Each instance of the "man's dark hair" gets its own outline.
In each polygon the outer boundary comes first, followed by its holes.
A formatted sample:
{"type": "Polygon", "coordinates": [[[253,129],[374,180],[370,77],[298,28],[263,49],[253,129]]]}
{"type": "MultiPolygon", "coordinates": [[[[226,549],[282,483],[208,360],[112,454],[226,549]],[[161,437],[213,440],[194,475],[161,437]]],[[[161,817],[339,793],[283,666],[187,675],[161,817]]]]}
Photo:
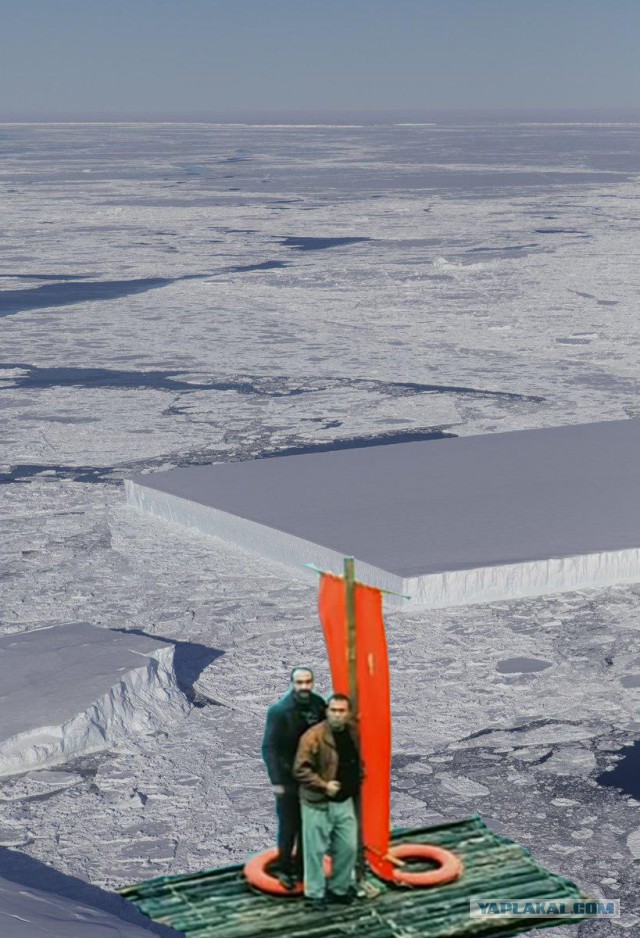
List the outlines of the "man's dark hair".
{"type": "Polygon", "coordinates": [[[351,710],[351,701],[348,695],[341,693],[333,693],[328,697],[326,702],[327,706],[333,701],[343,701],[347,703],[351,710]]]}
{"type": "Polygon", "coordinates": [[[294,676],[297,671],[305,671],[311,674],[313,680],[315,681],[315,676],[313,671],[310,667],[304,666],[295,666],[290,673],[290,682],[293,682],[294,676]]]}

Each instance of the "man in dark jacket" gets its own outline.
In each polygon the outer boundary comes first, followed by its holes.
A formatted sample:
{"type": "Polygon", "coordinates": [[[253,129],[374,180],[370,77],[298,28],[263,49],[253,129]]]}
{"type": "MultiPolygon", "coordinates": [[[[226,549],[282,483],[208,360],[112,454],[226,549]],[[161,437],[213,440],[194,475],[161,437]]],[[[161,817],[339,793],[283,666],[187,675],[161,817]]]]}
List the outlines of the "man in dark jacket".
{"type": "Polygon", "coordinates": [[[277,703],[269,707],[262,746],[262,755],[276,799],[278,826],[277,844],[279,852],[278,864],[280,881],[288,889],[293,889],[297,881],[301,881],[303,877],[303,849],[301,831],[301,812],[297,781],[293,774],[293,765],[300,738],[307,729],[325,719],[325,703],[322,697],[313,692],[314,676],[310,668],[300,666],[293,669],[290,676],[290,689],[277,703]]]}

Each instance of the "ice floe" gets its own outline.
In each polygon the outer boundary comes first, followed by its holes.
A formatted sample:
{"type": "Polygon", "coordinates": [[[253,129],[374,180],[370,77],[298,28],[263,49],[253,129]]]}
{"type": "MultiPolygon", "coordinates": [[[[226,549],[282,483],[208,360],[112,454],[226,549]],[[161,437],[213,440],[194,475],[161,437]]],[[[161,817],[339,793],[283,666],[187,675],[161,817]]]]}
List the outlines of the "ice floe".
{"type": "MultiPolygon", "coordinates": [[[[186,713],[190,706],[177,684],[173,663],[174,646],[152,637],[100,628],[82,622],[8,635],[0,638],[0,681],[4,704],[0,712],[0,777],[26,772],[30,769],[60,764],[81,755],[106,749],[132,734],[149,732],[186,713]]],[[[57,787],[66,788],[70,778],[63,777],[57,787]]]]}

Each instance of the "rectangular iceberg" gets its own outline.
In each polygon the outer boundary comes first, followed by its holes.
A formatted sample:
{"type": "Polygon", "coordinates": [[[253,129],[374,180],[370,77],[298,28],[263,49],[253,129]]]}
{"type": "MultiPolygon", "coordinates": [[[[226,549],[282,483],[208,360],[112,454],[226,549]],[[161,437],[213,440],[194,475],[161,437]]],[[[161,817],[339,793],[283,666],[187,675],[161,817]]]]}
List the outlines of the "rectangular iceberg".
{"type": "Polygon", "coordinates": [[[139,475],[125,482],[129,503],[154,515],[230,541],[296,568],[308,562],[338,572],[344,555],[355,556],[360,580],[412,596],[407,605],[447,606],[640,580],[640,419],[625,420],[269,458],[139,475]]]}

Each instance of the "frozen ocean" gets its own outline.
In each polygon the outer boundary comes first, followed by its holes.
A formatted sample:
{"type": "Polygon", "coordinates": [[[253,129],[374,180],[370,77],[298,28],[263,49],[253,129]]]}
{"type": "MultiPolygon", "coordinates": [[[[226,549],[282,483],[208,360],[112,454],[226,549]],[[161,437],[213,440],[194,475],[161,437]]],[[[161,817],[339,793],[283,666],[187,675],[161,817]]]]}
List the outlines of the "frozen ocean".
{"type": "MultiPolygon", "coordinates": [[[[108,890],[150,877],[233,863],[273,844],[276,818],[259,750],[266,706],[285,691],[290,667],[303,662],[316,667],[319,692],[331,690],[313,588],[277,563],[136,512],[125,504],[123,479],[138,472],[412,440],[438,447],[446,437],[640,417],[640,116],[525,114],[458,116],[441,112],[414,123],[286,124],[0,124],[0,188],[3,208],[0,271],[0,389],[1,633],[83,621],[175,641],[177,677],[192,705],[186,716],[149,735],[133,735],[113,750],[8,779],[0,792],[0,876],[12,850],[108,890]]],[[[543,866],[577,881],[586,893],[622,901],[623,918],[556,929],[557,936],[630,935],[639,923],[640,792],[602,783],[640,734],[640,586],[626,585],[456,608],[387,613],[394,721],[393,824],[411,827],[480,813],[494,829],[525,845],[543,866]]]]}

